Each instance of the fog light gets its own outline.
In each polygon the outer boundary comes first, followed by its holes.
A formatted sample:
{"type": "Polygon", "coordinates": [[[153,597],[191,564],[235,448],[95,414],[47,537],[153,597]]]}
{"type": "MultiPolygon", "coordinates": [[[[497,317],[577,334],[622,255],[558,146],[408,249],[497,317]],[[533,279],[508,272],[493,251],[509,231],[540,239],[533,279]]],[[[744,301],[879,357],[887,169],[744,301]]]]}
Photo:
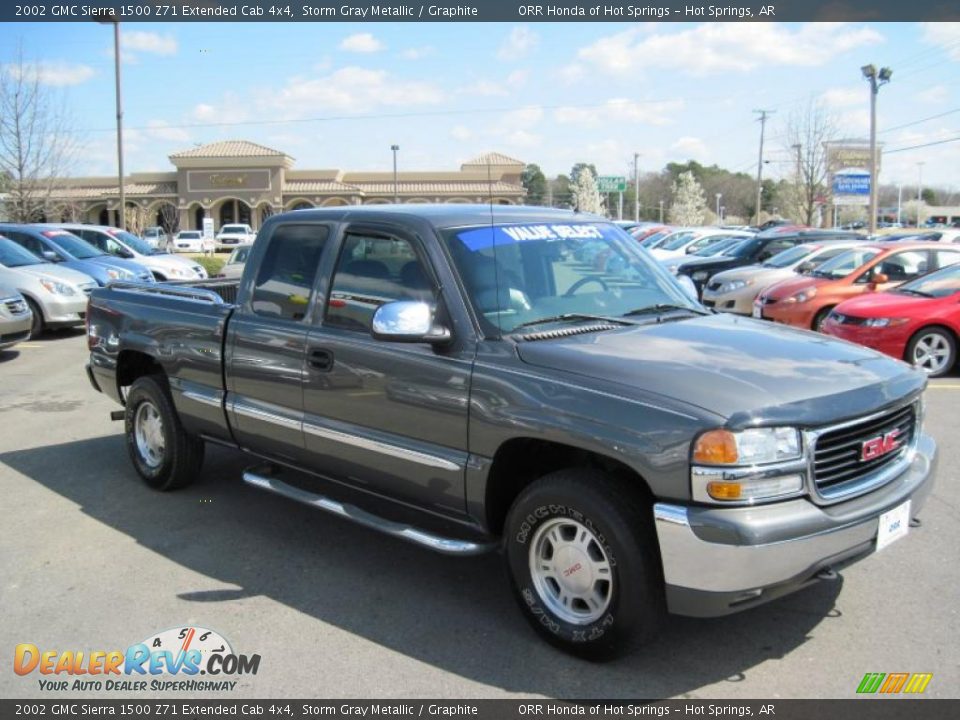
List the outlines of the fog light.
{"type": "Polygon", "coordinates": [[[760,500],[766,500],[799,493],[803,487],[803,477],[799,474],[793,474],[774,477],[742,479],[730,481],[711,481],[707,483],[706,488],[708,495],[715,500],[725,502],[752,502],[760,500]]]}

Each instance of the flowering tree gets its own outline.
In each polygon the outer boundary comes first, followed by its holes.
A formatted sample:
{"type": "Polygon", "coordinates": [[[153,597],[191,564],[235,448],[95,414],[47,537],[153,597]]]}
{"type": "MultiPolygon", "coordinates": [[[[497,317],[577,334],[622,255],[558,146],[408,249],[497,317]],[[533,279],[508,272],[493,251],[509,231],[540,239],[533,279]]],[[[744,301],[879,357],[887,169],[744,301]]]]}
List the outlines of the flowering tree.
{"type": "Polygon", "coordinates": [[[603,210],[597,184],[596,177],[590,167],[584,167],[578,174],[575,182],[571,184],[572,203],[574,208],[580,212],[602,214],[603,210]]]}
{"type": "Polygon", "coordinates": [[[692,172],[688,171],[679,175],[678,179],[672,190],[672,202],[669,213],[669,219],[672,224],[687,226],[693,226],[702,224],[706,211],[706,202],[704,190],[697,181],[692,172]]]}

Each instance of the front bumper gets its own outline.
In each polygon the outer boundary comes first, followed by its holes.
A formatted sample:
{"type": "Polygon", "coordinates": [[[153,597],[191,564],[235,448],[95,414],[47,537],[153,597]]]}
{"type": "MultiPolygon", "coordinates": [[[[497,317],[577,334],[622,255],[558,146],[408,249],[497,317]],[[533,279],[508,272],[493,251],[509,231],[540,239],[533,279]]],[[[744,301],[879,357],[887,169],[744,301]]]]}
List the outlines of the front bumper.
{"type": "Polygon", "coordinates": [[[752,287],[748,286],[734,291],[722,294],[705,288],[702,294],[702,301],[705,306],[721,312],[727,312],[744,315],[752,315],[754,300],[758,292],[752,287]]]}
{"type": "Polygon", "coordinates": [[[824,333],[840,339],[874,349],[897,359],[903,359],[907,343],[916,329],[913,323],[904,326],[893,328],[872,328],[838,323],[828,318],[823,327],[824,333]]]}
{"type": "MultiPolygon", "coordinates": [[[[787,303],[781,302],[760,305],[762,318],[802,329],[810,329],[819,306],[813,306],[810,302],[802,303],[787,303]]],[[[755,301],[754,306],[759,304],[755,301]]]]}
{"type": "Polygon", "coordinates": [[[83,325],[88,297],[84,294],[72,296],[50,296],[43,299],[41,303],[45,324],[49,327],[70,327],[83,325]]]}
{"type": "Polygon", "coordinates": [[[5,313],[0,313],[0,349],[5,349],[13,346],[18,343],[29,339],[32,325],[32,315],[29,311],[22,315],[12,316],[5,316],[5,313]]]}
{"type": "Polygon", "coordinates": [[[725,508],[684,506],[658,502],[653,508],[665,580],[668,609],[675,614],[704,617],[728,614],[772,600],[815,582],[823,571],[840,568],[875,551],[880,515],[910,500],[912,517],[918,513],[932,488],[937,464],[937,447],[931,436],[921,434],[911,463],[896,479],[869,493],[838,504],[820,506],[805,498],[751,507],[725,508]]]}

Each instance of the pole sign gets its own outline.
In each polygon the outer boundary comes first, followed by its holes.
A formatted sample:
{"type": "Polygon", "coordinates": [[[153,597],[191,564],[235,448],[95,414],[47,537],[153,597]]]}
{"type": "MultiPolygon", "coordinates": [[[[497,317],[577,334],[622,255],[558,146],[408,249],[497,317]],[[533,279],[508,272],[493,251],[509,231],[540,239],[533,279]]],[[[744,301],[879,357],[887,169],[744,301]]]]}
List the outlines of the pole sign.
{"type": "Polygon", "coordinates": [[[832,188],[834,195],[858,195],[869,196],[870,192],[870,177],[869,173],[849,172],[851,173],[839,173],[834,176],[832,188]]]}
{"type": "Polygon", "coordinates": [[[598,176],[598,191],[601,193],[607,193],[624,192],[627,187],[626,178],[622,176],[598,176]]]}

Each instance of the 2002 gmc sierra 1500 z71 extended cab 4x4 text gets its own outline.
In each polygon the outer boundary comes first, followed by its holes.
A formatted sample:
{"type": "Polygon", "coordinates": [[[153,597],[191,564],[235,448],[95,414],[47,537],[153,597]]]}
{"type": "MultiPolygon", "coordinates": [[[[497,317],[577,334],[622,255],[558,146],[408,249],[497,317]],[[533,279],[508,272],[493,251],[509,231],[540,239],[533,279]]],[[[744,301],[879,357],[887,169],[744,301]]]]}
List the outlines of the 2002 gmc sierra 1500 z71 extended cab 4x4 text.
{"type": "Polygon", "coordinates": [[[546,640],[592,659],[612,656],[655,632],[665,611],[705,617],[745,609],[802,587],[902,536],[932,489],[936,444],[922,430],[925,375],[900,362],[817,334],[704,310],[624,232],[602,219],[572,212],[506,206],[408,205],[298,211],[270,217],[259,233],[239,284],[211,281],[182,285],[121,283],[93,292],[88,313],[89,377],[94,387],[123,404],[127,447],[136,470],[150,486],[164,491],[188,484],[200,471],[206,441],[238,447],[259,459],[243,476],[247,482],[442,552],[471,554],[502,547],[520,608],[546,640]],[[602,273],[577,259],[588,244],[611,256],[602,273]]]}

